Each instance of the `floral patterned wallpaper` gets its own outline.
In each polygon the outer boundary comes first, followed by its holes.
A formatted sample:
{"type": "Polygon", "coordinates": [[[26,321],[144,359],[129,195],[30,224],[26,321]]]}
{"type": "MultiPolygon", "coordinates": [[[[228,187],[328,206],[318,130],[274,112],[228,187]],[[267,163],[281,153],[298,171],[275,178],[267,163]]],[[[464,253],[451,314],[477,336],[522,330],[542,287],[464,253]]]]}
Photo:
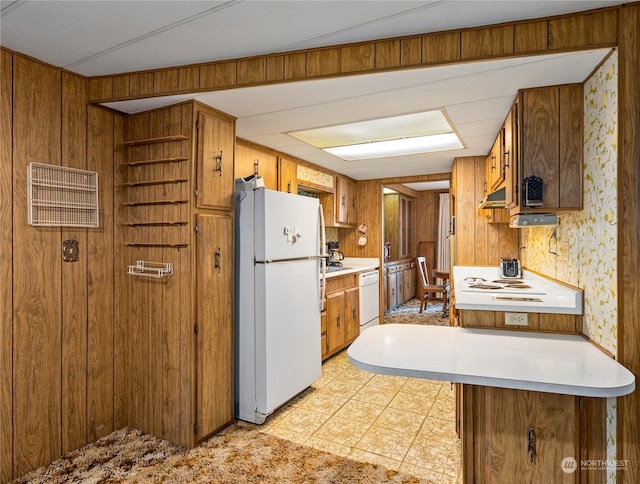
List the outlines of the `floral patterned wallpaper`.
{"type": "Polygon", "coordinates": [[[584,95],[584,210],[559,215],[560,225],[553,241],[553,227],[533,227],[521,230],[522,261],[525,267],[582,288],[584,292],[585,307],[583,333],[613,354],[617,351],[617,109],[617,56],[615,51],[585,84],[584,95]]]}
{"type": "MultiPolygon", "coordinates": [[[[582,211],[560,215],[555,241],[553,237],[554,228],[534,227],[521,230],[521,246],[526,247],[521,253],[522,264],[528,268],[584,289],[584,302],[583,333],[598,344],[615,355],[617,351],[617,194],[618,92],[617,52],[614,52],[584,84],[584,206],[582,211]]],[[[616,399],[607,399],[607,457],[615,460],[616,424],[616,399]]],[[[608,469],[608,482],[616,482],[615,469],[608,469]]]]}
{"type": "Polygon", "coordinates": [[[334,188],[334,177],[330,174],[318,171],[303,165],[297,165],[297,176],[298,180],[310,182],[320,186],[323,186],[331,189],[334,188]]]}

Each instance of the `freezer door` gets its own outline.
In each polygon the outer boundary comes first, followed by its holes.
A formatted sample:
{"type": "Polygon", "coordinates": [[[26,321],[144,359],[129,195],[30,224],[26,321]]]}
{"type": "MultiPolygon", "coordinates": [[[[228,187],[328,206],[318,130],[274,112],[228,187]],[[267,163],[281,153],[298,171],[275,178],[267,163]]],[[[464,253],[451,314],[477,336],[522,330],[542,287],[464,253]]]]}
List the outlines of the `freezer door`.
{"type": "Polygon", "coordinates": [[[321,376],[321,330],[320,325],[318,260],[304,260],[294,262],[282,263],[256,264],[256,292],[255,296],[256,310],[256,396],[257,412],[267,415],[310,385],[321,376]]]}
{"type": "Polygon", "coordinates": [[[316,198],[307,197],[265,189],[255,190],[255,256],[257,261],[291,259],[314,256],[319,255],[319,202],[316,198]]]}

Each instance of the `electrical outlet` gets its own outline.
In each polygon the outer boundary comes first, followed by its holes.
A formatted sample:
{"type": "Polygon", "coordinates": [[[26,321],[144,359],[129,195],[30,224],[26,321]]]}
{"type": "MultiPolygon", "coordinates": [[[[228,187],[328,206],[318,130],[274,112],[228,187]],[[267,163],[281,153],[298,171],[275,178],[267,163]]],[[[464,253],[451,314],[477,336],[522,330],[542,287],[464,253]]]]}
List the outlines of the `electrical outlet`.
{"type": "Polygon", "coordinates": [[[527,317],[527,313],[517,313],[505,312],[505,325],[509,325],[526,326],[528,325],[527,317]]]}

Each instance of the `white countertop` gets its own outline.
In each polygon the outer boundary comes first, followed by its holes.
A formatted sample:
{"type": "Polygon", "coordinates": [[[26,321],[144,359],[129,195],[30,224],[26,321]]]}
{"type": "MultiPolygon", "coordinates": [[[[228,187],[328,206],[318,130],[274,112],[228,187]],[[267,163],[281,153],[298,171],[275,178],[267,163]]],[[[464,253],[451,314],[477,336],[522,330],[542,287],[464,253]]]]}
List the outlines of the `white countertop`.
{"type": "Polygon", "coordinates": [[[368,258],[346,257],[341,261],[344,269],[332,272],[327,272],[327,278],[342,276],[355,273],[378,269],[380,266],[380,259],[376,258],[368,258]]]}
{"type": "Polygon", "coordinates": [[[366,329],[348,349],[348,360],[358,368],[377,373],[478,385],[593,397],[615,397],[631,393],[635,387],[635,379],[632,373],[581,336],[470,328],[403,324],[386,324],[366,329]]]}
{"type": "Polygon", "coordinates": [[[517,294],[500,291],[467,292],[463,288],[462,280],[467,277],[481,277],[490,281],[500,278],[498,266],[453,266],[453,282],[455,290],[455,306],[459,309],[547,313],[583,315],[583,291],[554,281],[524,269],[522,281],[534,287],[531,296],[542,301],[515,301],[496,299],[496,297],[527,296],[527,292],[521,292],[517,294]]]}

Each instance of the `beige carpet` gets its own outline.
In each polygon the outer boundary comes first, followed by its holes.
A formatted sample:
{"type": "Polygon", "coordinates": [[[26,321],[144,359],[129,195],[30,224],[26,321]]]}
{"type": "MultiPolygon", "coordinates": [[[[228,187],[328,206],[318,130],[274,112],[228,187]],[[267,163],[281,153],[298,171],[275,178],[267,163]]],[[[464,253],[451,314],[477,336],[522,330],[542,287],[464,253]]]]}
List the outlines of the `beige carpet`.
{"type": "MultiPolygon", "coordinates": [[[[51,463],[48,467],[38,469],[14,481],[18,483],[48,484],[53,483],[141,483],[155,482],[174,483],[333,483],[339,484],[418,483],[434,482],[387,469],[379,465],[356,461],[282,439],[260,432],[258,426],[242,422],[237,422],[194,449],[188,450],[134,429],[127,428],[116,431],[51,463]]],[[[448,324],[448,319],[442,317],[441,303],[432,303],[423,314],[418,314],[418,301],[414,299],[385,314],[385,323],[448,324]]]]}
{"type": "Polygon", "coordinates": [[[256,430],[253,425],[240,422],[229,427],[194,449],[188,450],[132,429],[121,429],[81,449],[72,452],[48,466],[32,472],[13,482],[18,483],[114,483],[118,482],[135,483],[157,482],[172,483],[414,483],[429,482],[376,465],[351,460],[271,436],[256,430]]]}

